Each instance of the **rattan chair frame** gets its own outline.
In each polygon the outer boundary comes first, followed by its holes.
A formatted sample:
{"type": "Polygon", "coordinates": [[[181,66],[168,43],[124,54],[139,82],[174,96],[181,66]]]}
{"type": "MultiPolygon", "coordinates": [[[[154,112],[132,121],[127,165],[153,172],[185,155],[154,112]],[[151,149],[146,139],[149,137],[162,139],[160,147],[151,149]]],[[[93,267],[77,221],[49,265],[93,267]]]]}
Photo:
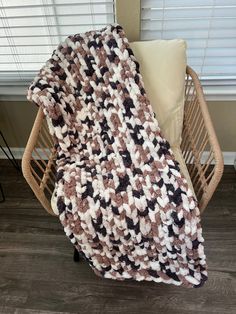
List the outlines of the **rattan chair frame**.
{"type": "MultiPolygon", "coordinates": [[[[187,166],[197,199],[198,199],[200,211],[203,212],[212,196],[221,178],[223,171],[223,160],[221,151],[213,126],[204,97],[201,85],[197,75],[188,65],[186,71],[185,97],[184,112],[184,121],[183,126],[181,148],[185,162],[187,166]]],[[[22,169],[24,177],[39,201],[49,214],[55,215],[51,207],[51,198],[54,188],[56,176],[55,151],[52,138],[49,132],[45,118],[42,109],[39,108],[22,160],[22,169]]]]}

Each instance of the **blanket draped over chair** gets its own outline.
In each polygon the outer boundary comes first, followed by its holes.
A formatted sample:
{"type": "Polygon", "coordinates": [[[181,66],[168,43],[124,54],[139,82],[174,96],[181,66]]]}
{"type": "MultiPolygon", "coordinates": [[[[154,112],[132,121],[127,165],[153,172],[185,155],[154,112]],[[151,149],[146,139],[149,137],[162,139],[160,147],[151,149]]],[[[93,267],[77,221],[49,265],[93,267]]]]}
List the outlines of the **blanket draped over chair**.
{"type": "Polygon", "coordinates": [[[191,287],[200,287],[207,280],[207,275],[202,233],[197,203],[180,170],[168,143],[163,137],[145,91],[139,69],[139,65],[134,56],[121,26],[116,24],[107,26],[99,31],[92,31],[68,37],[54,52],[33,82],[29,89],[28,99],[42,107],[55,143],[57,154],[57,177],[55,189],[55,197],[60,220],[69,239],[90,264],[97,275],[117,280],[132,279],[169,283],[191,287]]]}

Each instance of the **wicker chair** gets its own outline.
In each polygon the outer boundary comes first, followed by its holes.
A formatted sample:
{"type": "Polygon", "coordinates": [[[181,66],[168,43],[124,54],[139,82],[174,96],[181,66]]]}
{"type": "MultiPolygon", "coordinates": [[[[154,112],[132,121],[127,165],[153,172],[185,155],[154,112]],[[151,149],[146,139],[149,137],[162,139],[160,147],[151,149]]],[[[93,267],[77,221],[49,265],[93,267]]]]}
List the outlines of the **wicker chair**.
{"type": "MultiPolygon", "coordinates": [[[[212,196],[221,178],[223,171],[223,160],[222,155],[204,98],[201,86],[198,78],[195,72],[189,67],[186,67],[186,74],[185,97],[184,119],[181,148],[183,156],[189,172],[196,196],[199,202],[199,209],[203,212],[212,196]]],[[[39,108],[26,148],[23,156],[22,165],[23,175],[41,204],[50,214],[54,215],[51,207],[50,200],[54,189],[56,168],[55,167],[55,152],[53,144],[53,140],[49,132],[42,110],[39,108]]]]}

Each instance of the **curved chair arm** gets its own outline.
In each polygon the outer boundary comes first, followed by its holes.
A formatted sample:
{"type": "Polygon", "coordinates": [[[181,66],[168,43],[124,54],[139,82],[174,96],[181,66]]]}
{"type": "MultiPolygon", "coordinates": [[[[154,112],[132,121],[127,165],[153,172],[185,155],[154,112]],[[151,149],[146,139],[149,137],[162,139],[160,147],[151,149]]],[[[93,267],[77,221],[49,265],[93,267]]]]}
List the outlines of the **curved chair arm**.
{"type": "Polygon", "coordinates": [[[181,148],[190,176],[199,205],[200,211],[203,212],[212,196],[222,176],[224,164],[222,154],[213,126],[208,110],[204,97],[201,85],[197,75],[190,67],[187,67],[186,72],[185,98],[184,117],[181,148]]]}
{"type": "Polygon", "coordinates": [[[55,151],[52,138],[49,132],[43,112],[41,108],[39,108],[33,127],[24,152],[22,160],[22,171],[25,178],[27,182],[33,191],[35,195],[42,205],[50,214],[54,215],[51,206],[50,200],[54,189],[55,181],[55,151]]]}

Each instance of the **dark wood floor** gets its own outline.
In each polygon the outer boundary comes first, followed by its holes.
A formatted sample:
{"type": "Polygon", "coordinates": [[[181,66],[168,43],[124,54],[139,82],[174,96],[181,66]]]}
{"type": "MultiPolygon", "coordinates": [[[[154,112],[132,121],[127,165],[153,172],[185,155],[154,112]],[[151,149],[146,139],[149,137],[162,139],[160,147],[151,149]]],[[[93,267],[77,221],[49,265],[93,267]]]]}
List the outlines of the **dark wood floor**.
{"type": "Polygon", "coordinates": [[[209,268],[209,280],[202,289],[189,289],[161,284],[142,282],[119,282],[98,278],[84,261],[77,264],[72,261],[73,248],[65,236],[57,219],[48,215],[42,208],[34,197],[21,175],[17,173],[7,161],[0,161],[0,179],[6,195],[6,202],[0,204],[0,313],[34,314],[39,313],[85,313],[89,314],[100,313],[126,313],[130,314],[137,313],[147,314],[154,313],[184,313],[217,313],[221,314],[236,313],[236,174],[233,167],[227,167],[222,180],[216,192],[203,217],[203,228],[206,241],[205,245],[209,268]]]}

